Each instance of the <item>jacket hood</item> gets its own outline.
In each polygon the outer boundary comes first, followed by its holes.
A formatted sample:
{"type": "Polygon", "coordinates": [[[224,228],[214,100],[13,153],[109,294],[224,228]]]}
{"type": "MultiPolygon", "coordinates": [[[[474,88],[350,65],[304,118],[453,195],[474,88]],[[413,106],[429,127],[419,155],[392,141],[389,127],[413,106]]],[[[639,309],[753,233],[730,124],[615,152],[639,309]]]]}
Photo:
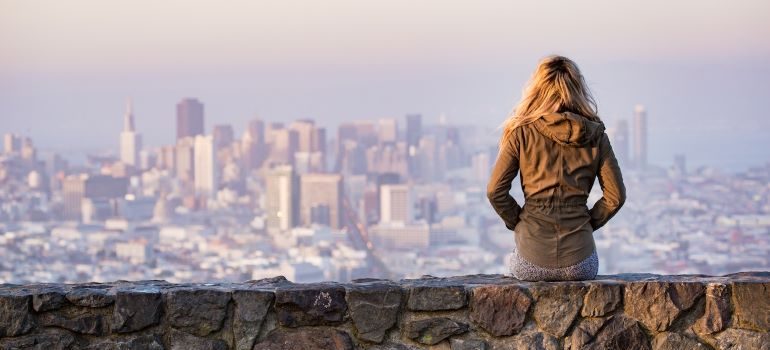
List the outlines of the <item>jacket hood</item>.
{"type": "Polygon", "coordinates": [[[604,133],[605,127],[601,121],[598,122],[592,121],[578,114],[570,112],[563,112],[561,113],[553,113],[542,116],[533,122],[534,126],[540,133],[558,143],[564,145],[579,147],[598,142],[604,133]]]}

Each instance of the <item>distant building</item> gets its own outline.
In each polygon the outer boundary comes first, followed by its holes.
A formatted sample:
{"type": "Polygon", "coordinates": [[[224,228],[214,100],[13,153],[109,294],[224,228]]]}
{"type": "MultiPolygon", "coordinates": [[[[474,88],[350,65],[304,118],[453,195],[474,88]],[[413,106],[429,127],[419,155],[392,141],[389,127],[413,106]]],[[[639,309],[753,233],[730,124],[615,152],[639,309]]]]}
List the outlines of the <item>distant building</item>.
{"type": "Polygon", "coordinates": [[[120,135],[120,159],[123,163],[131,166],[137,168],[140,166],[139,161],[139,154],[142,148],[142,140],[140,135],[135,130],[134,117],[132,109],[132,104],[130,99],[128,99],[126,108],[127,108],[124,118],[124,125],[123,130],[120,135]]]}
{"type": "Polygon", "coordinates": [[[218,178],[220,170],[217,161],[215,147],[215,138],[211,135],[205,136],[199,135],[195,137],[194,150],[194,188],[197,195],[211,197],[215,194],[218,189],[218,178]]]}
{"type": "MultiPolygon", "coordinates": [[[[90,199],[88,205],[95,210],[103,208],[106,202],[124,197],[127,192],[128,186],[128,179],[123,177],[119,178],[103,175],[89,175],[81,174],[79,175],[71,175],[65,178],[62,185],[63,203],[63,216],[65,220],[82,220],[83,206],[84,199],[90,199]]],[[[116,208],[116,205],[112,204],[110,208],[116,208]]]]}
{"type": "Polygon", "coordinates": [[[15,153],[20,153],[22,140],[21,137],[12,133],[5,133],[3,141],[4,149],[4,153],[8,154],[15,153]]]}
{"type": "Polygon", "coordinates": [[[195,99],[190,98],[186,98],[177,103],[177,140],[187,137],[193,137],[204,134],[204,105],[195,99]]]}
{"type": "Polygon", "coordinates": [[[408,184],[389,184],[385,185],[381,185],[380,192],[380,223],[394,223],[411,224],[414,218],[413,205],[413,194],[408,184]]]}
{"type": "Polygon", "coordinates": [[[629,164],[629,129],[627,120],[623,119],[617,122],[617,126],[614,132],[613,138],[610,140],[614,152],[620,164],[629,164]]]}
{"type": "Polygon", "coordinates": [[[486,183],[489,179],[491,165],[490,162],[490,156],[488,152],[482,152],[484,151],[474,154],[471,159],[473,175],[474,180],[480,183],[486,183]]]}
{"type": "Polygon", "coordinates": [[[372,243],[380,249],[402,249],[411,250],[427,248],[430,244],[430,237],[431,233],[429,224],[424,222],[414,224],[394,223],[381,223],[372,227],[370,231],[371,235],[372,243]]]}
{"type": "Polygon", "coordinates": [[[266,177],[266,200],[265,204],[266,216],[266,225],[269,232],[278,232],[288,230],[296,226],[299,203],[299,195],[298,182],[292,166],[282,165],[268,170],[266,177]]]}
{"type": "Polygon", "coordinates": [[[422,115],[418,114],[408,114],[406,117],[406,138],[407,146],[408,168],[410,176],[419,176],[419,170],[417,152],[420,140],[422,137],[422,115]]]}
{"type": "Polygon", "coordinates": [[[397,121],[392,118],[384,118],[379,120],[378,125],[378,136],[379,142],[384,143],[394,143],[397,141],[398,131],[397,121]]]}
{"type": "Polygon", "coordinates": [[[194,157],[195,139],[191,137],[187,137],[178,140],[175,150],[176,150],[174,159],[175,163],[174,170],[176,177],[184,182],[191,184],[194,183],[194,157]]]}
{"type": "Polygon", "coordinates": [[[342,204],[343,196],[343,187],[342,176],[338,174],[305,174],[300,177],[300,216],[302,225],[309,225],[314,223],[327,225],[332,228],[338,229],[343,226],[342,204]]]}
{"type": "Polygon", "coordinates": [[[233,143],[234,139],[234,131],[232,125],[226,124],[220,124],[218,125],[214,125],[212,130],[212,134],[216,143],[215,146],[217,150],[228,147],[233,143]]]}
{"type": "Polygon", "coordinates": [[[643,105],[637,105],[634,110],[634,147],[633,149],[634,163],[637,169],[642,170],[646,168],[647,164],[648,141],[647,128],[647,113],[643,105]]]}

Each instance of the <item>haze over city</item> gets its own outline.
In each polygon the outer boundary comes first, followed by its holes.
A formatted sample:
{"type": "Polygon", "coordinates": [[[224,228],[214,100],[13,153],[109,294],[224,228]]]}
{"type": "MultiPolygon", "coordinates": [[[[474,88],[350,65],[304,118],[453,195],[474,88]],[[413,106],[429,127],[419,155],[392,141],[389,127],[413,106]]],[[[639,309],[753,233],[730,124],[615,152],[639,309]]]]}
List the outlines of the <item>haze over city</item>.
{"type": "Polygon", "coordinates": [[[322,2],[285,1],[232,2],[224,4],[202,1],[2,1],[0,10],[0,133],[11,132],[32,136],[42,150],[55,150],[80,160],[85,152],[117,152],[118,144],[113,136],[120,131],[124,97],[133,96],[137,127],[142,130],[146,144],[157,146],[173,141],[173,103],[188,95],[203,99],[207,107],[207,129],[218,123],[232,123],[239,130],[254,116],[271,122],[311,117],[333,129],[341,122],[364,118],[396,117],[408,113],[421,113],[432,123],[442,115],[451,123],[496,126],[508,115],[538,58],[553,53],[569,55],[581,66],[598,100],[600,114],[609,123],[631,116],[635,104],[644,104],[650,113],[650,160],[669,164],[677,153],[687,154],[691,165],[714,165],[733,172],[768,160],[768,154],[762,146],[770,136],[770,123],[759,106],[770,99],[770,29],[766,22],[770,7],[766,1],[740,1],[727,6],[717,1],[620,3],[603,1],[532,4],[504,1],[483,1],[470,7],[458,2],[422,1],[355,2],[339,0],[322,2]]]}

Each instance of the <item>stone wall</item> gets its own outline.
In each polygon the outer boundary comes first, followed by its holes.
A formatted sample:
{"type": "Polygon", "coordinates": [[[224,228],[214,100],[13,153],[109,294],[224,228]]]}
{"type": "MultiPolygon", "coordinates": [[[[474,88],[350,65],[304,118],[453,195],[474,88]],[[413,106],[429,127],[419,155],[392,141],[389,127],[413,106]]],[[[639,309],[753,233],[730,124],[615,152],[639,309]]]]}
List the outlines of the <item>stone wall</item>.
{"type": "Polygon", "coordinates": [[[598,280],[584,282],[530,283],[495,275],[483,275],[446,278],[426,278],[396,282],[384,280],[360,280],[350,283],[292,284],[281,277],[241,283],[171,284],[164,281],[153,281],[70,284],[0,285],[0,349],[344,349],[718,349],[770,349],[770,272],[736,274],[722,277],[637,275],[600,276],[598,280]]]}

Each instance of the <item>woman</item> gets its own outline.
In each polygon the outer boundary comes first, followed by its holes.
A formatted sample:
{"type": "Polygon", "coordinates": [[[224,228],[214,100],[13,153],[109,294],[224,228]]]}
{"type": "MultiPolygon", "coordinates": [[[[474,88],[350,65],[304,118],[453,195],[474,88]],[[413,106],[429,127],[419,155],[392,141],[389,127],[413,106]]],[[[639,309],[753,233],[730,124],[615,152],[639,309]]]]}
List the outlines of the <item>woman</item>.
{"type": "Polygon", "coordinates": [[[511,116],[505,121],[499,147],[499,153],[487,189],[488,199],[508,229],[515,231],[516,247],[511,255],[510,268],[514,277],[528,281],[580,280],[593,279],[598,271],[598,259],[592,234],[615,215],[625,201],[626,195],[621,173],[603,124],[598,115],[595,102],[576,64],[564,56],[550,56],[540,62],[523,94],[522,99],[511,116]],[[525,199],[523,209],[509,193],[511,183],[517,173],[521,171],[521,184],[525,199]],[[586,204],[587,197],[597,177],[604,196],[589,210],[586,204]]]}

